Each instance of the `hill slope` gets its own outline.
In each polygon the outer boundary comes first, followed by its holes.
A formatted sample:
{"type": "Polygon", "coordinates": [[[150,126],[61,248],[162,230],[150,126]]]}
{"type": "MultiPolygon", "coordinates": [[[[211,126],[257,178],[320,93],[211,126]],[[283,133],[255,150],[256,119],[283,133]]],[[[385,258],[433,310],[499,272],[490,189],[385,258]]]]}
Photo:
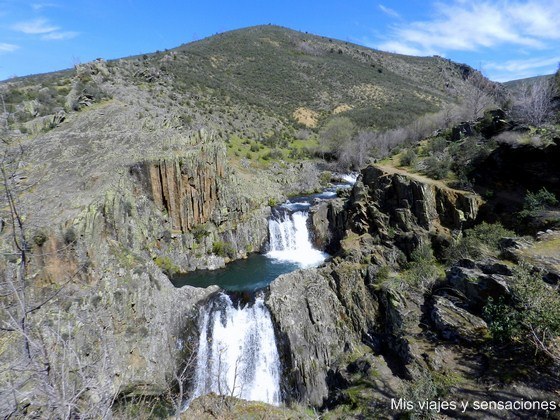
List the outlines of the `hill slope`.
{"type": "MultiPolygon", "coordinates": [[[[161,85],[173,101],[173,107],[193,108],[231,114],[230,123],[234,124],[236,118],[244,118],[244,112],[232,110],[230,105],[258,108],[258,113],[271,114],[278,118],[293,118],[296,110],[304,108],[320,119],[339,112],[348,113],[359,125],[381,128],[394,127],[424,113],[437,111],[446,103],[457,101],[467,87],[463,79],[474,70],[439,57],[411,57],[377,51],[349,43],[298,32],[275,26],[258,26],[224,33],[168,51],[109,62],[108,80],[119,74],[123,83],[145,89],[149,85],[161,85]]],[[[18,104],[27,99],[52,103],[43,113],[50,111],[57,106],[72,107],[63,97],[67,94],[74,71],[68,71],[20,79],[7,83],[19,91],[6,94],[7,107],[16,112],[18,104]],[[50,92],[38,93],[48,87],[50,92]]],[[[28,120],[35,110],[29,110],[29,116],[20,115],[19,120],[28,120]]],[[[186,113],[197,113],[192,109],[186,113]]]]}

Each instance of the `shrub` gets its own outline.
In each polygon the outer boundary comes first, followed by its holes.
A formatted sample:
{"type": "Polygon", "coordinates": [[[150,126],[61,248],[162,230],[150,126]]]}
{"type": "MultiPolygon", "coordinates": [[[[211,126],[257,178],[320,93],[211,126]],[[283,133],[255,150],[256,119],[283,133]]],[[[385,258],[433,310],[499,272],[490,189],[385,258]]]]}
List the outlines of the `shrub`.
{"type": "Polygon", "coordinates": [[[413,410],[405,410],[407,418],[430,419],[438,419],[441,417],[435,409],[431,409],[427,405],[421,406],[419,403],[431,401],[437,401],[445,398],[460,381],[459,375],[445,374],[428,369],[419,366],[413,376],[413,380],[405,382],[400,391],[398,397],[413,403],[413,410]]]}
{"type": "Polygon", "coordinates": [[[36,245],[40,247],[41,246],[46,242],[48,238],[46,233],[42,231],[37,231],[33,237],[33,240],[36,245]]]}
{"type": "Polygon", "coordinates": [[[512,305],[506,305],[503,300],[496,303],[490,301],[486,306],[484,311],[494,338],[501,341],[520,342],[529,346],[553,358],[556,362],[560,361],[560,355],[555,345],[560,335],[560,295],[551,287],[542,280],[541,276],[537,275],[525,266],[521,265],[514,270],[514,275],[510,285],[512,296],[512,305]]]}
{"type": "Polygon", "coordinates": [[[213,243],[212,252],[213,253],[219,256],[224,257],[234,258],[236,256],[236,252],[235,249],[232,244],[221,241],[217,241],[213,243]]]}
{"type": "Polygon", "coordinates": [[[424,173],[428,176],[434,179],[442,179],[446,178],[450,170],[452,162],[448,155],[446,155],[439,157],[431,156],[424,160],[425,170],[424,168],[424,173]]]}
{"type": "Polygon", "coordinates": [[[475,259],[484,255],[495,256],[500,252],[499,243],[502,238],[507,237],[512,237],[516,236],[514,232],[505,228],[499,223],[490,224],[483,221],[482,223],[472,228],[465,231],[462,237],[449,247],[446,251],[446,259],[450,262],[465,258],[475,259]]]}
{"type": "Polygon", "coordinates": [[[63,237],[66,244],[71,244],[76,242],[77,238],[76,232],[75,231],[73,227],[69,227],[64,233],[63,237]]]}
{"type": "Polygon", "coordinates": [[[210,233],[207,229],[206,225],[204,224],[198,224],[200,225],[196,225],[192,230],[191,228],[191,232],[196,241],[199,241],[204,238],[207,237],[210,233]]]}
{"type": "Polygon", "coordinates": [[[534,193],[528,191],[524,199],[523,209],[520,213],[521,218],[529,217],[533,217],[539,212],[558,205],[558,201],[554,194],[550,192],[545,188],[543,186],[538,192],[534,193]]]}
{"type": "Polygon", "coordinates": [[[432,154],[440,153],[444,152],[447,146],[447,142],[445,138],[441,137],[436,137],[427,143],[427,151],[431,153],[432,154]]]}
{"type": "Polygon", "coordinates": [[[154,259],[154,263],[166,274],[169,276],[172,276],[176,274],[180,271],[179,267],[167,256],[159,256],[154,259]]]}
{"type": "Polygon", "coordinates": [[[412,149],[407,149],[401,154],[400,159],[400,165],[403,166],[413,166],[417,161],[418,157],[414,150],[412,149]]]}
{"type": "Polygon", "coordinates": [[[431,286],[443,273],[439,266],[438,266],[431,247],[426,244],[421,245],[411,253],[411,260],[408,264],[408,269],[404,271],[402,275],[407,283],[423,291],[428,290],[431,286]]]}

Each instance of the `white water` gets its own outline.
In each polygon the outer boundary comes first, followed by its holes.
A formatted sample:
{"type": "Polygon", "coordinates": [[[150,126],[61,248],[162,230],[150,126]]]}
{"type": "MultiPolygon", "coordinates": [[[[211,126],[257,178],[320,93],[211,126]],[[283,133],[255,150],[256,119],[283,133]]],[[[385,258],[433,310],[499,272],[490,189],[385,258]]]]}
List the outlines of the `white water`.
{"type": "Polygon", "coordinates": [[[281,402],[280,387],[280,362],[276,346],[272,322],[262,296],[258,296],[253,305],[235,308],[229,296],[222,294],[209,306],[201,308],[200,319],[200,334],[195,377],[195,387],[190,399],[213,392],[217,394],[233,396],[248,400],[261,401],[276,405],[281,402]]]}
{"type": "Polygon", "coordinates": [[[340,175],[341,179],[342,179],[350,184],[355,184],[359,175],[358,173],[349,173],[347,174],[342,174],[340,175]]]}
{"type": "Polygon", "coordinates": [[[302,268],[307,268],[320,265],[326,258],[326,254],[314,248],[310,240],[307,225],[308,212],[303,211],[291,213],[285,213],[277,218],[271,218],[269,221],[269,251],[266,255],[275,260],[283,262],[290,262],[298,264],[302,268]]]}

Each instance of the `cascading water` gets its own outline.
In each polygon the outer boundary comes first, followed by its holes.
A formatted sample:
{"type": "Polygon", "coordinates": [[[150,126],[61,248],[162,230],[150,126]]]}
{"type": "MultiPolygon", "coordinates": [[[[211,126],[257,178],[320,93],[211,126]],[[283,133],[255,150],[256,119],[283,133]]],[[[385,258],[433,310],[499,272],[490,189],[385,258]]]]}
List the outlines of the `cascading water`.
{"type": "MultiPolygon", "coordinates": [[[[233,396],[244,399],[261,401],[276,405],[281,404],[280,380],[281,368],[270,314],[265,305],[262,293],[258,292],[253,304],[234,304],[231,297],[224,293],[217,295],[200,309],[199,326],[200,331],[194,387],[186,406],[195,398],[210,393],[233,396]]],[[[307,224],[308,210],[312,199],[332,198],[337,192],[328,191],[315,197],[288,202],[276,209],[269,221],[269,238],[268,251],[263,259],[267,261],[265,265],[254,266],[256,271],[246,271],[247,282],[244,289],[238,289],[239,282],[224,279],[222,284],[234,287],[227,290],[256,290],[253,286],[264,287],[272,281],[270,274],[274,273],[273,277],[300,268],[306,268],[320,265],[329,255],[313,248],[307,224]]],[[[233,272],[236,278],[241,276],[237,269],[233,272]]]]}
{"type": "Polygon", "coordinates": [[[200,335],[194,389],[191,399],[210,393],[233,396],[244,399],[261,401],[276,405],[281,402],[280,389],[280,364],[271,317],[264,303],[262,295],[256,297],[254,304],[236,308],[228,295],[222,293],[200,310],[200,335]]]}
{"type": "Polygon", "coordinates": [[[328,255],[314,248],[310,240],[307,224],[308,215],[308,211],[298,211],[291,213],[286,211],[269,220],[269,251],[266,255],[274,260],[279,261],[296,263],[301,268],[306,268],[316,266],[323,262],[328,255]]]}

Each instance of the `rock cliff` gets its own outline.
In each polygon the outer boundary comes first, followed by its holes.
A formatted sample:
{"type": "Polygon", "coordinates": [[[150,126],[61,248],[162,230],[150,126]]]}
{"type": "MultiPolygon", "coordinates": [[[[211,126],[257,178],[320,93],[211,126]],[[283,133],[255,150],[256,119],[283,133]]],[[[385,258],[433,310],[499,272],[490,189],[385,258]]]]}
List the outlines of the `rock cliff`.
{"type": "Polygon", "coordinates": [[[339,365],[354,353],[360,351],[362,341],[370,341],[378,313],[378,305],[375,297],[368,291],[363,279],[364,267],[350,263],[339,261],[322,268],[296,271],[279,277],[270,286],[270,292],[267,302],[277,329],[278,344],[283,364],[285,380],[282,384],[287,401],[298,401],[321,407],[329,394],[329,376],[333,374],[339,365]]]}

